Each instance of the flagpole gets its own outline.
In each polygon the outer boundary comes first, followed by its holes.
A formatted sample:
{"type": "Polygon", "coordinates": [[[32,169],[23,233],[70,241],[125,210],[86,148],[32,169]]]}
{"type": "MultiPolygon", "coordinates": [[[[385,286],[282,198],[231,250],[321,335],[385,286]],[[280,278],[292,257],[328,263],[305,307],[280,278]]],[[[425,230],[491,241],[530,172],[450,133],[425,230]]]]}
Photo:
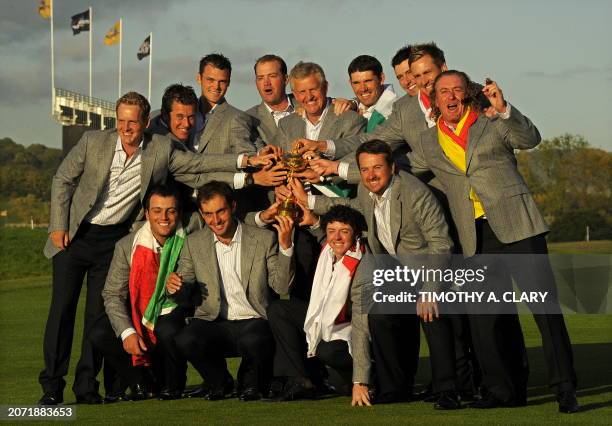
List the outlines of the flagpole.
{"type": "Polygon", "coordinates": [[[151,95],[152,75],[152,60],[153,44],[152,31],[149,36],[150,43],[149,46],[149,69],[148,90],[148,99],[150,103],[151,101],[151,95]]]}
{"type": "Polygon", "coordinates": [[[119,66],[118,87],[118,97],[121,97],[122,93],[121,84],[122,58],[122,43],[123,35],[122,22],[122,18],[120,18],[119,23],[119,66]]]}
{"type": "Polygon", "coordinates": [[[93,22],[93,9],[90,5],[89,10],[89,97],[92,97],[92,44],[93,22]]]}
{"type": "Polygon", "coordinates": [[[51,83],[52,83],[51,87],[52,97],[51,114],[53,115],[54,111],[55,91],[55,83],[54,60],[54,29],[53,20],[54,22],[53,6],[54,2],[51,0],[50,3],[50,20],[51,42],[51,83]]]}

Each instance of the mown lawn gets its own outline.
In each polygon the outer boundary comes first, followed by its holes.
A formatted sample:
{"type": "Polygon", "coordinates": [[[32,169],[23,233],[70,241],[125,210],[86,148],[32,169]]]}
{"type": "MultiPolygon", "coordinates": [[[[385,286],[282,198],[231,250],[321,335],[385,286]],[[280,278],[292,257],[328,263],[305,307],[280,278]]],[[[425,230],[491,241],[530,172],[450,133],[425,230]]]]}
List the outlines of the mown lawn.
{"type": "MultiPolygon", "coordinates": [[[[318,401],[283,403],[254,402],[244,403],[234,400],[215,402],[196,400],[129,402],[105,406],[76,406],[78,422],[97,424],[192,424],[201,423],[224,424],[316,424],[392,424],[396,423],[435,424],[565,423],[586,424],[610,424],[612,417],[612,315],[568,315],[566,319],[574,347],[575,363],[579,379],[578,395],[584,411],[571,416],[558,414],[553,394],[548,387],[539,334],[530,315],[523,315],[521,319],[529,352],[531,373],[529,387],[529,405],[523,408],[480,411],[468,409],[452,412],[435,412],[429,404],[417,402],[359,409],[350,407],[348,398],[334,398],[318,401]]],[[[0,334],[2,341],[0,348],[0,404],[23,405],[35,404],[41,394],[37,379],[42,363],[42,338],[50,296],[49,264],[41,255],[32,254],[34,248],[38,254],[45,235],[33,233],[27,241],[2,231],[2,246],[9,240],[14,245],[3,249],[0,261],[0,334]],[[28,278],[6,279],[15,276],[28,278]]],[[[589,252],[612,253],[612,242],[591,242],[586,248],[583,243],[551,244],[551,252],[589,252]]],[[[66,404],[75,400],[70,388],[73,378],[72,374],[78,355],[82,330],[79,322],[75,337],[75,344],[65,397],[66,404]]],[[[423,341],[421,364],[417,380],[421,386],[429,381],[427,345],[423,341]]],[[[194,370],[190,368],[189,384],[195,385],[201,381],[194,370]]],[[[79,307],[79,317],[82,317],[82,302],[79,307]]],[[[237,362],[229,364],[235,370],[237,362]]]]}

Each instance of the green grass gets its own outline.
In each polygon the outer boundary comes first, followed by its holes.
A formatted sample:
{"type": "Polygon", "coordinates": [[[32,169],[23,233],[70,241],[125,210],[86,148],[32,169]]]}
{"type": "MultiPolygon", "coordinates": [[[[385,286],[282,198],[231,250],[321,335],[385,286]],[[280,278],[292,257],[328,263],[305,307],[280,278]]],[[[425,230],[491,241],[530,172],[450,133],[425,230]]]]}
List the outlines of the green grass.
{"type": "Polygon", "coordinates": [[[601,254],[612,253],[612,240],[600,240],[596,241],[587,242],[585,241],[571,242],[548,243],[548,248],[551,253],[596,253],[601,254]]]}
{"type": "MultiPolygon", "coordinates": [[[[97,424],[193,424],[206,422],[216,424],[254,423],[259,424],[349,424],[392,424],[397,423],[470,424],[536,423],[609,424],[612,417],[612,315],[570,315],[566,320],[573,344],[576,367],[579,379],[578,393],[584,412],[570,416],[558,414],[553,393],[548,387],[539,333],[530,314],[521,317],[530,360],[529,405],[525,408],[478,411],[468,409],[452,412],[435,412],[429,404],[418,402],[361,408],[350,408],[350,399],[343,397],[323,400],[286,403],[241,403],[235,400],[212,402],[197,400],[127,402],[108,406],[75,406],[79,422],[97,424]]],[[[2,232],[2,245],[9,241],[10,250],[3,248],[1,261],[0,302],[0,404],[34,405],[42,393],[36,379],[42,367],[42,339],[50,298],[49,262],[40,253],[46,235],[22,229],[7,233],[5,227],[2,232]],[[26,257],[20,253],[34,251],[23,248],[35,248],[36,253],[26,257]]],[[[612,253],[612,242],[550,244],[551,252],[589,252],[612,253]]],[[[82,329],[80,319],[75,334],[70,374],[67,378],[68,385],[64,396],[67,404],[75,401],[70,388],[79,351],[82,329]]],[[[429,365],[427,345],[422,341],[421,362],[416,382],[422,385],[429,381],[429,365]]],[[[194,385],[202,381],[191,367],[189,373],[189,384],[194,385]]],[[[230,366],[234,374],[238,360],[231,360],[230,366]]],[[[81,300],[78,316],[82,318],[83,300],[81,300]]]]}
{"type": "Polygon", "coordinates": [[[47,237],[47,230],[40,228],[31,229],[27,228],[20,228],[2,227],[0,230],[0,280],[39,276],[46,276],[51,274],[51,263],[42,253],[47,237]]]}

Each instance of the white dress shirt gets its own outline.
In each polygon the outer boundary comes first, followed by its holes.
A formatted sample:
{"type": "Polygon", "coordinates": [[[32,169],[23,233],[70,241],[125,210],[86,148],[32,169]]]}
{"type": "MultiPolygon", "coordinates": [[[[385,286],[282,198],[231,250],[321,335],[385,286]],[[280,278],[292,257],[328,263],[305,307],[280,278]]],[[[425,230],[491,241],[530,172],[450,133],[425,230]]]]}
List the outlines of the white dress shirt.
{"type": "Polygon", "coordinates": [[[294,112],[294,108],[288,96],[285,95],[286,98],[288,103],[287,107],[282,111],[273,110],[268,104],[264,102],[265,107],[272,116],[275,122],[275,123],[277,127],[279,122],[282,118],[286,117],[294,112]]]}
{"type": "Polygon", "coordinates": [[[85,217],[85,221],[99,225],[113,225],[121,223],[127,220],[135,207],[137,206],[140,198],[141,186],[141,158],[143,142],[142,140],[134,154],[128,159],[127,154],[124,150],[119,136],[116,143],[115,150],[111,165],[109,177],[104,186],[100,195],[92,208],[85,217]]]}
{"type": "Polygon", "coordinates": [[[379,196],[371,192],[369,192],[370,197],[374,200],[374,212],[376,224],[376,234],[378,239],[389,254],[395,256],[396,253],[391,233],[391,228],[390,207],[391,201],[389,197],[390,193],[395,177],[393,176],[387,188],[381,196],[379,196]]]}

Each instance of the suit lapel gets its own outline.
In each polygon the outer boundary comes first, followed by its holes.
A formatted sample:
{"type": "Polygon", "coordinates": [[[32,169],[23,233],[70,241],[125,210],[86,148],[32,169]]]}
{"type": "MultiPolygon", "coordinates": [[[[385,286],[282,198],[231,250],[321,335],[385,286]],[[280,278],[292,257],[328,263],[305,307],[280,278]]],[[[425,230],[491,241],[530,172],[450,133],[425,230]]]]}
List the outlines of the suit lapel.
{"type": "Polygon", "coordinates": [[[140,195],[141,201],[144,200],[151,178],[153,171],[156,158],[156,153],[151,144],[151,135],[145,134],[144,138],[142,151],[141,158],[141,190],[140,195]]]}
{"type": "Polygon", "coordinates": [[[369,191],[360,182],[359,194],[361,206],[367,206],[365,209],[365,217],[368,230],[368,243],[371,249],[375,253],[383,253],[382,246],[379,241],[377,235],[377,231],[374,210],[375,206],[374,201],[369,195],[369,191]]]}
{"type": "Polygon", "coordinates": [[[268,110],[263,101],[258,107],[258,114],[265,128],[273,133],[277,127],[274,119],[272,115],[268,110]]]}
{"type": "Polygon", "coordinates": [[[468,142],[468,148],[466,154],[466,170],[469,169],[470,163],[473,156],[474,151],[486,127],[488,120],[481,115],[477,120],[472,126],[469,131],[468,142]]]}
{"type": "Polygon", "coordinates": [[[100,155],[99,153],[100,161],[97,170],[97,193],[100,194],[105,183],[108,180],[118,138],[117,132],[113,131],[108,134],[100,147],[100,155]]]}
{"type": "Polygon", "coordinates": [[[241,258],[241,282],[244,289],[247,294],[248,285],[250,277],[257,241],[251,234],[247,226],[242,225],[241,258]]]}
{"type": "Polygon", "coordinates": [[[332,133],[336,129],[336,125],[339,117],[333,112],[333,106],[330,104],[327,112],[324,118],[318,139],[323,140],[332,139],[332,133]]]}
{"type": "Polygon", "coordinates": [[[394,180],[393,185],[390,192],[390,222],[391,240],[395,248],[397,245],[397,241],[402,220],[402,205],[400,197],[400,176],[395,176],[394,180]]]}
{"type": "Polygon", "coordinates": [[[205,224],[206,230],[203,236],[203,247],[201,248],[203,253],[212,253],[212,255],[204,256],[206,268],[208,269],[209,275],[212,278],[213,282],[207,284],[214,286],[220,291],[221,281],[220,269],[219,268],[215,245],[215,240],[212,232],[205,224]]]}
{"type": "Polygon", "coordinates": [[[210,116],[208,121],[205,126],[204,130],[200,138],[200,142],[198,148],[198,152],[202,153],[210,142],[211,139],[214,135],[217,129],[223,120],[223,112],[227,107],[227,103],[224,99],[223,102],[217,105],[214,110],[210,116]]]}
{"type": "Polygon", "coordinates": [[[437,133],[437,128],[433,128],[433,130],[429,130],[423,133],[422,134],[422,148],[426,155],[430,164],[436,164],[438,167],[454,174],[463,175],[463,172],[455,166],[445,154],[438,140],[437,133]]]}

